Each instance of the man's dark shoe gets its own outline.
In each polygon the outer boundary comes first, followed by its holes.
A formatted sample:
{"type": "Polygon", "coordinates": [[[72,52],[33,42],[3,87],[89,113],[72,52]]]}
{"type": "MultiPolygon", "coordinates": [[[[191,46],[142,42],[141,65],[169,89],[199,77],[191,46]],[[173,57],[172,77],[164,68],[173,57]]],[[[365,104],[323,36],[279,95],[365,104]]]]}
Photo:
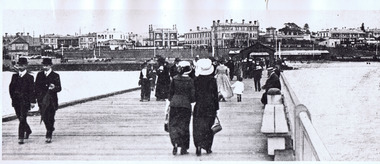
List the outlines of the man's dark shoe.
{"type": "Polygon", "coordinates": [[[51,143],[52,141],[52,139],[50,138],[46,138],[46,142],[45,140],[46,143],[51,143]]]}
{"type": "Polygon", "coordinates": [[[19,139],[18,144],[24,144],[24,139],[19,139]]]}

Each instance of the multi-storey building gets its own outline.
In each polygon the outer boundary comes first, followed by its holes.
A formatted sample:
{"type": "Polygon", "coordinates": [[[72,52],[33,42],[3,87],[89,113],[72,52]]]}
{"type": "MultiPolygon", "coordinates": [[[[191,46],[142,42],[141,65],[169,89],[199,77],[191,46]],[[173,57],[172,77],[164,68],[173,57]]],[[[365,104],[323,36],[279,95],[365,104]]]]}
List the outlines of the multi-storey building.
{"type": "Polygon", "coordinates": [[[148,46],[161,47],[165,47],[169,48],[173,46],[177,46],[178,44],[178,31],[175,24],[172,29],[168,28],[159,28],[153,29],[153,25],[149,25],[149,33],[148,46]]]}
{"type": "Polygon", "coordinates": [[[116,31],[115,27],[112,31],[108,30],[101,32],[97,32],[96,35],[97,46],[104,46],[109,43],[110,40],[125,40],[129,37],[127,35],[120,31],[116,31]]]}
{"type": "Polygon", "coordinates": [[[211,46],[211,29],[204,28],[200,28],[198,25],[197,28],[194,32],[191,28],[190,31],[190,32],[184,34],[184,47],[190,47],[190,46],[194,47],[198,47],[207,46],[205,47],[211,46]]]}
{"type": "Polygon", "coordinates": [[[81,50],[86,49],[94,49],[96,44],[96,33],[89,33],[87,34],[86,34],[79,36],[79,47],[81,50]]]}
{"type": "Polygon", "coordinates": [[[8,33],[5,33],[5,36],[3,38],[3,44],[5,47],[13,40],[18,37],[22,37],[27,43],[28,41],[28,55],[38,55],[40,54],[41,46],[40,38],[38,37],[34,37],[29,35],[27,32],[25,36],[24,33],[20,32],[18,33],[15,34],[17,35],[8,35],[8,33]]]}
{"type": "Polygon", "coordinates": [[[58,37],[57,42],[58,48],[62,48],[63,45],[64,48],[75,49],[79,49],[79,36],[72,36],[66,35],[68,36],[64,36],[58,37]]]}
{"type": "Polygon", "coordinates": [[[29,44],[23,37],[19,36],[18,36],[12,40],[12,41],[8,43],[6,49],[7,47],[7,52],[10,57],[11,60],[13,61],[17,61],[20,56],[28,56],[28,52],[29,44]]]}
{"type": "Polygon", "coordinates": [[[370,35],[371,36],[376,38],[380,38],[380,29],[374,28],[376,29],[369,29],[367,30],[370,35]]]}
{"type": "Polygon", "coordinates": [[[337,45],[341,44],[346,46],[349,45],[353,46],[354,45],[359,44],[363,42],[366,35],[365,32],[362,31],[358,29],[348,29],[344,28],[342,29],[334,28],[334,29],[319,31],[317,33],[317,37],[321,38],[326,39],[326,46],[330,47],[334,47],[337,45]]]}
{"type": "Polygon", "coordinates": [[[239,23],[233,22],[233,19],[230,19],[230,21],[226,20],[225,23],[221,23],[220,20],[214,21],[211,27],[211,45],[217,47],[229,48],[232,47],[246,47],[250,46],[253,42],[258,40],[259,36],[259,22],[257,21],[251,22],[253,21],[249,21],[249,23],[245,23],[244,18],[241,23],[239,23]]]}
{"type": "Polygon", "coordinates": [[[41,47],[45,49],[57,49],[58,47],[58,38],[61,36],[54,34],[47,34],[42,36],[41,37],[41,47]]]}

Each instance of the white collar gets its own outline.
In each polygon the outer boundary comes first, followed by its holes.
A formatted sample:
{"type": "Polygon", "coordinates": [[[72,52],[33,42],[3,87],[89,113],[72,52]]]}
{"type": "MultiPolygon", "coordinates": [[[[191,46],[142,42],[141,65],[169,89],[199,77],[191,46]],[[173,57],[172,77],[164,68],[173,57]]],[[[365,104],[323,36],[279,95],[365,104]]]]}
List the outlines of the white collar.
{"type": "Polygon", "coordinates": [[[19,72],[19,76],[22,77],[26,74],[27,71],[25,70],[21,72],[19,72]]]}
{"type": "Polygon", "coordinates": [[[45,75],[48,76],[52,71],[52,69],[47,70],[49,71],[44,71],[45,75]]]}

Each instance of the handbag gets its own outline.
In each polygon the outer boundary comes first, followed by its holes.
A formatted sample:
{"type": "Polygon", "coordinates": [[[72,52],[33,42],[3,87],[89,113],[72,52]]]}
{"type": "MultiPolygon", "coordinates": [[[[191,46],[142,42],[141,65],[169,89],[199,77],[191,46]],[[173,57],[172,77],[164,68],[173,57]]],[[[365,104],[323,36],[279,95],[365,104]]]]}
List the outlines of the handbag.
{"type": "Polygon", "coordinates": [[[217,120],[211,128],[213,132],[214,135],[220,131],[222,130],[222,126],[221,126],[219,118],[216,116],[216,118],[217,120]]]}

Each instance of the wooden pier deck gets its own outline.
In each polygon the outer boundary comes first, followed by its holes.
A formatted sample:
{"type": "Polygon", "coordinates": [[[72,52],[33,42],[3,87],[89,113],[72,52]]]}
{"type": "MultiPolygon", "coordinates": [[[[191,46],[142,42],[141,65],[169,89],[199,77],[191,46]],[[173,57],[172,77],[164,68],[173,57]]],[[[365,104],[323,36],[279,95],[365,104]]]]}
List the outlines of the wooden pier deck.
{"type": "MultiPolygon", "coordinates": [[[[173,156],[169,135],[164,129],[164,101],[156,101],[152,91],[151,102],[139,102],[140,91],[133,91],[59,109],[56,114],[55,132],[53,134],[53,143],[45,144],[45,132],[44,123],[40,124],[40,116],[28,116],[28,122],[33,132],[28,140],[23,145],[19,145],[17,138],[18,120],[2,122],[2,160],[116,160],[139,161],[270,161],[274,158],[267,155],[267,137],[260,132],[263,110],[263,106],[260,100],[263,91],[254,93],[253,79],[244,79],[245,91],[242,97],[242,102],[237,102],[235,96],[225,102],[220,102],[219,116],[223,130],[216,135],[212,149],[214,153],[206,154],[202,149],[202,156],[196,156],[192,138],[192,127],[190,131],[190,145],[189,154],[173,156]]],[[[263,78],[262,83],[267,79],[263,78]]]]}

